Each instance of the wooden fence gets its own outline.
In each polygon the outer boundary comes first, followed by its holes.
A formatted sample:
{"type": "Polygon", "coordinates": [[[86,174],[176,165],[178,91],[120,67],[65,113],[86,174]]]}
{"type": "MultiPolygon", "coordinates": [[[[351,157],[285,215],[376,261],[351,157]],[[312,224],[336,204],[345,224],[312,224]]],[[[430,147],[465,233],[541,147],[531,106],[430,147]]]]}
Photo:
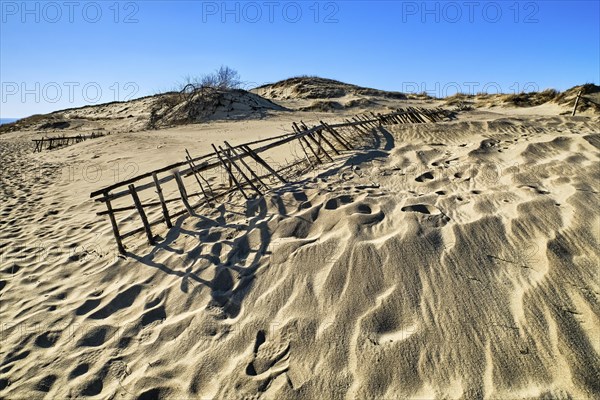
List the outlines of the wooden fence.
{"type": "Polygon", "coordinates": [[[126,255],[123,239],[145,232],[148,243],[154,246],[155,240],[152,228],[159,224],[164,224],[170,229],[173,225],[173,219],[186,214],[194,215],[197,208],[204,205],[211,206],[215,200],[237,192],[247,199],[265,194],[268,190],[288,182],[289,171],[304,164],[309,168],[332,161],[334,157],[354,148],[364,142],[365,136],[380,125],[436,122],[450,116],[450,112],[439,108],[435,109],[408,108],[387,114],[358,115],[343,123],[330,124],[320,121],[320,125],[309,127],[302,122],[293,124],[293,132],[270,138],[233,146],[226,141],[222,146],[212,145],[214,152],[193,158],[186,148],[185,160],[137,176],[93,192],[90,197],[105,205],[106,209],[96,214],[101,216],[108,215],[119,252],[126,255]],[[276,165],[268,158],[268,151],[294,145],[298,156],[283,165],[276,165]],[[118,221],[117,215],[128,214],[118,221]]]}
{"type": "Polygon", "coordinates": [[[71,144],[79,143],[88,139],[92,139],[105,136],[107,135],[104,133],[96,133],[94,132],[87,136],[83,135],[71,136],[72,137],[62,136],[52,137],[37,139],[33,139],[35,146],[34,152],[40,152],[44,150],[44,146],[46,150],[50,150],[57,147],[67,146],[71,144]]]}

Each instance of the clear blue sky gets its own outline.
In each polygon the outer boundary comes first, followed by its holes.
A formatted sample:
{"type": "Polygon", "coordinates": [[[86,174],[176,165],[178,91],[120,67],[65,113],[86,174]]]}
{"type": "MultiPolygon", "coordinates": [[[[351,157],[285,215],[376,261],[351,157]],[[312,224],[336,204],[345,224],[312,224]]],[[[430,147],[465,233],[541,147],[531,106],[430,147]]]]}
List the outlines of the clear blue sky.
{"type": "Polygon", "coordinates": [[[318,75],[374,88],[412,92],[424,90],[438,96],[457,92],[528,91],[553,87],[561,90],[586,82],[600,83],[600,9],[598,1],[458,1],[454,2],[390,1],[258,1],[254,2],[152,1],[12,1],[0,0],[0,73],[1,89],[0,118],[20,117],[66,108],[143,96],[171,88],[186,75],[201,75],[223,65],[237,69],[249,87],[302,74],[318,75]]]}

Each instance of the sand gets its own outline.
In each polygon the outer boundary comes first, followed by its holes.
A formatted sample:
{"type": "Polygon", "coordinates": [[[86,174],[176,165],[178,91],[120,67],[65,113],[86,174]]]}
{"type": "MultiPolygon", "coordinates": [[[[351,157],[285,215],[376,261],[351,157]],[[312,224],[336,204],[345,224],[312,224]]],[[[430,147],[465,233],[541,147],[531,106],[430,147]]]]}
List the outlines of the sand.
{"type": "Polygon", "coordinates": [[[201,212],[204,218],[181,217],[173,230],[156,232],[162,238],[155,248],[146,244],[142,234],[128,240],[130,257],[118,256],[108,221],[94,214],[102,208],[89,200],[89,193],[110,183],[182,159],[186,147],[196,156],[208,151],[211,142],[239,143],[288,131],[292,121],[342,120],[338,114],[281,113],[262,120],[218,122],[159,130],[114,134],[49,152],[32,154],[32,131],[1,135],[0,280],[0,397],[12,399],[92,397],[96,398],[265,399],[597,398],[600,394],[600,282],[598,277],[600,228],[600,118],[559,116],[546,109],[526,115],[522,109],[485,109],[459,114],[455,121],[387,126],[375,131],[363,147],[246,204],[235,198],[201,212]]]}

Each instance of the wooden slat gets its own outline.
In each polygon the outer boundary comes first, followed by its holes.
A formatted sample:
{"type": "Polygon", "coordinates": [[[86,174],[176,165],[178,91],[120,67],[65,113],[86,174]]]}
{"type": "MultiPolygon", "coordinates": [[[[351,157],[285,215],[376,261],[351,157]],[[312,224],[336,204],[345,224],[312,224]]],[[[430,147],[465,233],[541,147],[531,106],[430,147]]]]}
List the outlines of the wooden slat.
{"type": "MultiPolygon", "coordinates": [[[[113,212],[112,209],[111,203],[109,199],[107,199],[105,204],[107,208],[109,217],[111,224],[114,236],[117,243],[119,253],[122,254],[126,254],[126,252],[122,242],[117,223],[113,212]]],[[[106,192],[105,195],[108,195],[108,192],[106,192]]]]}
{"type": "Polygon", "coordinates": [[[322,140],[338,155],[340,155],[340,153],[334,145],[327,139],[323,133],[323,131],[316,132],[322,140]]]}
{"type": "MultiPolygon", "coordinates": [[[[245,163],[244,157],[239,157],[238,159],[243,166],[248,170],[253,177],[255,179],[264,187],[268,189],[268,185],[265,184],[261,179],[246,162],[245,163]]],[[[238,151],[233,148],[227,141],[224,141],[224,144],[231,150],[234,155],[238,155],[238,151]]]]}
{"type": "Polygon", "coordinates": [[[184,205],[190,216],[193,216],[194,214],[193,210],[189,203],[187,192],[180,175],[179,171],[175,171],[174,174],[175,179],[179,190],[182,202],[184,205]]]}
{"type": "Polygon", "coordinates": [[[128,186],[132,197],[143,224],[147,237],[148,241],[150,245],[154,245],[154,239],[147,217],[141,204],[141,202],[136,191],[134,184],[131,184],[128,186]]]}
{"type": "Polygon", "coordinates": [[[241,147],[241,149],[249,154],[254,160],[260,164],[278,179],[283,183],[288,183],[287,181],[265,161],[249,147],[245,145],[241,147]]]}
{"type": "MultiPolygon", "coordinates": [[[[259,154],[264,151],[290,142],[294,140],[299,140],[308,161],[312,164],[305,147],[308,147],[318,162],[323,162],[316,150],[322,152],[329,160],[334,161],[323,145],[327,144],[336,154],[341,154],[326,134],[329,133],[336,143],[349,151],[352,147],[351,143],[334,128],[343,128],[345,133],[351,128],[357,131],[359,136],[363,136],[382,124],[405,122],[423,123],[429,121],[434,122],[444,118],[448,115],[445,110],[439,108],[434,110],[410,108],[405,110],[400,109],[396,112],[384,115],[371,113],[373,118],[366,115],[357,115],[353,121],[329,125],[321,121],[320,125],[310,128],[303,122],[293,124],[294,133],[281,135],[276,138],[261,139],[252,143],[262,143],[261,147],[252,150],[247,143],[235,146],[225,142],[226,149],[213,147],[216,157],[216,161],[211,161],[212,154],[192,158],[186,148],[186,161],[174,164],[127,180],[93,193],[92,198],[100,193],[103,197],[96,200],[107,203],[107,210],[99,213],[109,215],[120,253],[125,253],[121,239],[145,230],[149,242],[153,243],[153,236],[150,228],[154,223],[166,222],[168,227],[172,227],[171,218],[188,213],[195,214],[181,176],[194,175],[206,200],[208,195],[198,177],[209,183],[199,172],[223,166],[237,187],[215,194],[211,188],[212,200],[234,192],[237,188],[248,200],[243,186],[251,186],[258,194],[262,194],[255,183],[267,187],[261,177],[274,176],[283,183],[288,183],[278,172],[291,168],[304,162],[300,160],[278,170],[273,169],[259,154]],[[122,235],[119,233],[114,213],[131,209],[137,210],[142,220],[144,226],[122,235]],[[162,191],[161,184],[172,180],[176,180],[181,198],[165,200],[162,191]],[[142,204],[137,193],[154,186],[160,201],[142,204]],[[113,209],[110,201],[128,194],[132,195],[135,205],[113,209]],[[148,222],[144,208],[160,205],[163,212],[158,221],[148,222]],[[267,170],[268,174],[260,176],[246,163],[245,158],[250,158],[267,170]],[[185,209],[170,216],[167,203],[182,200],[185,209]],[[188,168],[160,178],[158,173],[187,164],[188,168]],[[153,181],[135,186],[134,183],[150,176],[153,181]],[[233,174],[233,168],[246,180],[243,184],[233,174]],[[126,190],[111,194],[111,190],[128,185],[126,190]],[[252,179],[245,173],[242,167],[246,168],[251,175],[252,179]],[[198,160],[204,160],[199,166],[194,163],[198,160]]],[[[85,138],[70,139],[65,137],[36,142],[36,147],[48,143],[50,147],[77,142],[85,138]]],[[[354,141],[356,135],[349,135],[354,141]]]]}
{"type": "MultiPolygon", "coordinates": [[[[240,174],[252,188],[255,191],[260,195],[262,195],[261,191],[254,184],[237,164],[233,160],[227,152],[220,146],[219,145],[219,149],[224,156],[226,157],[230,164],[230,169],[232,165],[240,174]]],[[[231,178],[235,175],[231,174],[231,178]]],[[[240,159],[239,157],[238,160],[240,159]]]]}
{"type": "Polygon", "coordinates": [[[234,175],[230,168],[226,163],[219,153],[219,151],[214,144],[211,144],[215,152],[215,153],[221,162],[222,165],[225,169],[230,177],[233,181],[238,189],[242,194],[247,201],[249,198],[234,175]]]}
{"type": "Polygon", "coordinates": [[[311,134],[307,135],[320,150],[326,155],[329,160],[333,162],[333,159],[311,134]]]}
{"type": "Polygon", "coordinates": [[[170,228],[173,226],[170,218],[168,208],[166,203],[164,199],[163,192],[156,173],[153,173],[153,178],[156,188],[156,189],[159,199],[161,205],[162,211],[167,227],[170,228]]]}

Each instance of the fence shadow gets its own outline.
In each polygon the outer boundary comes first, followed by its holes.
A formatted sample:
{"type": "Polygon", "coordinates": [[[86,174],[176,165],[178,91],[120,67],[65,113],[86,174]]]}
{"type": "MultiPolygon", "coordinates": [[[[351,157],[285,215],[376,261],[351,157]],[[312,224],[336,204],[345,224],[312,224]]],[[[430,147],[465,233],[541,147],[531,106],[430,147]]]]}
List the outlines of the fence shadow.
{"type": "Polygon", "coordinates": [[[262,197],[247,202],[247,214],[251,214],[247,224],[226,223],[223,216],[227,210],[223,203],[217,209],[221,216],[215,220],[202,216],[196,223],[192,222],[193,230],[183,228],[185,222],[189,223],[191,218],[195,219],[199,216],[183,216],[179,217],[164,239],[158,238],[155,246],[145,255],[131,251],[126,254],[141,264],[171,276],[180,277],[180,290],[185,293],[189,292],[190,283],[210,289],[211,299],[207,307],[219,309],[225,318],[234,318],[239,314],[242,304],[256,277],[257,269],[270,265],[262,257],[268,255],[271,242],[271,234],[268,228],[268,222],[275,214],[269,215],[266,199],[262,197]],[[190,249],[176,248],[173,244],[184,236],[191,237],[197,239],[197,244],[190,249]],[[214,275],[212,279],[205,279],[198,276],[204,271],[214,267],[214,275]],[[249,239],[250,234],[256,235],[255,230],[258,230],[259,246],[252,246],[249,239]],[[229,230],[237,234],[229,239],[223,235],[229,230]],[[155,260],[159,254],[167,260],[160,262],[155,260]]]}

